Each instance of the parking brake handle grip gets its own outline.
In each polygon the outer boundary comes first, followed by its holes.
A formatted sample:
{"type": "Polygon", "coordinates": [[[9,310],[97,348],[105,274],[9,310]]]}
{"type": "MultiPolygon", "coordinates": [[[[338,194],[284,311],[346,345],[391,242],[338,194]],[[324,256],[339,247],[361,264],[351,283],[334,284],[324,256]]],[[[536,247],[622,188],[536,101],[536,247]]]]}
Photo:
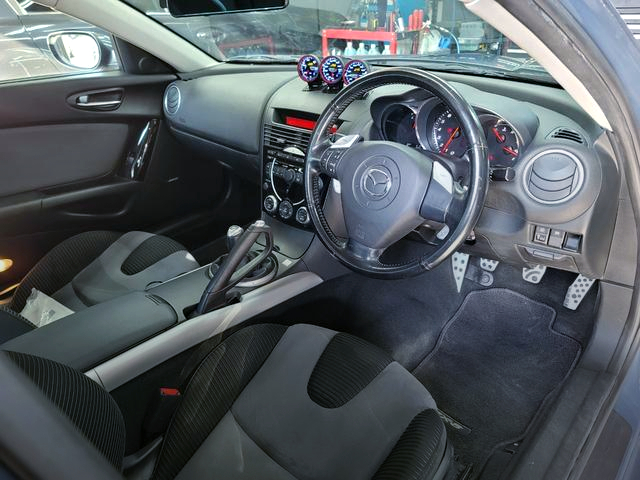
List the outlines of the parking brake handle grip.
{"type": "Polygon", "coordinates": [[[220,267],[212,277],[202,295],[196,310],[197,315],[201,315],[226,304],[226,293],[244,278],[257,268],[271,253],[273,249],[273,236],[270,228],[263,220],[258,220],[248,227],[233,247],[220,267]],[[238,270],[238,267],[261,235],[265,235],[265,249],[255,258],[238,270]]]}

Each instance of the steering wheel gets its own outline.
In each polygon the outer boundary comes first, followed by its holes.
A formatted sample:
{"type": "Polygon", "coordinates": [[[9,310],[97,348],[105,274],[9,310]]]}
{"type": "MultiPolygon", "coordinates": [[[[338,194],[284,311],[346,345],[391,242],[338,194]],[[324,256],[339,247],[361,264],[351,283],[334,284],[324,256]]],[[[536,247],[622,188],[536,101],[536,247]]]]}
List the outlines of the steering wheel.
{"type": "Polygon", "coordinates": [[[365,75],[336,95],[320,116],[311,138],[305,163],[305,191],[310,217],[321,240],[332,255],[354,271],[379,278],[405,278],[430,270],[454,253],[471,233],[482,211],[488,185],[489,168],[485,135],[475,111],[450,85],[432,74],[411,68],[388,68],[365,75]],[[408,146],[387,141],[365,141],[358,135],[344,136],[332,142],[332,129],[339,117],[351,103],[378,87],[395,84],[413,86],[423,89],[437,96],[450,108],[457,118],[469,144],[470,175],[467,188],[458,184],[445,166],[444,156],[430,151],[419,151],[408,146]],[[388,248],[427,221],[442,224],[439,236],[441,241],[435,249],[403,263],[382,263],[381,256],[388,248]],[[340,183],[340,196],[348,239],[339,238],[332,230],[323,211],[320,175],[325,175],[340,183]]]}

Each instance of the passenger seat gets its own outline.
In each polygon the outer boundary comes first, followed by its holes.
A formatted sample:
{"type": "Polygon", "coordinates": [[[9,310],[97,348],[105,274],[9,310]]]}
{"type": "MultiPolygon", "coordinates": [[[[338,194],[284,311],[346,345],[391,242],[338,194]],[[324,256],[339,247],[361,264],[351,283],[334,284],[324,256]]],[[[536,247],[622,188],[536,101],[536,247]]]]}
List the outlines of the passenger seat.
{"type": "Polygon", "coordinates": [[[143,290],[149,285],[162,282],[199,267],[198,261],[179,243],[164,236],[136,231],[123,234],[109,231],[90,231],[71,237],[54,248],[37,263],[19,284],[8,307],[0,307],[0,343],[35,328],[33,324],[19,314],[24,307],[32,289],[37,289],[73,311],[77,311],[136,290],[143,290]]]}

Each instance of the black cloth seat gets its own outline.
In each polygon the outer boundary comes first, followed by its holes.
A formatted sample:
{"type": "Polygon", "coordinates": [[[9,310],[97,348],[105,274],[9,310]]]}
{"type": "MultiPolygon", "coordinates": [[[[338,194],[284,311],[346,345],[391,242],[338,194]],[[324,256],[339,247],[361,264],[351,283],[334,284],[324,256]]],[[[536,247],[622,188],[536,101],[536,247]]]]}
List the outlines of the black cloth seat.
{"type": "Polygon", "coordinates": [[[61,243],[44,256],[20,282],[8,307],[0,307],[0,343],[32,329],[34,325],[19,315],[34,288],[50,296],[73,311],[77,311],[135,290],[142,290],[150,284],[164,281],[200,266],[182,245],[167,237],[136,231],[123,234],[109,231],[91,231],[74,236],[61,243]]]}
{"type": "MultiPolygon", "coordinates": [[[[245,328],[227,338],[207,355],[190,379],[165,436],[153,474],[154,479],[195,479],[208,478],[231,479],[424,479],[443,478],[448,469],[451,453],[447,445],[445,428],[437,413],[435,403],[425,388],[408,372],[381,350],[355,337],[308,325],[287,326],[257,325],[245,328]]],[[[121,469],[125,440],[124,425],[119,411],[110,396],[85,376],[53,362],[22,354],[6,352],[6,356],[23,371],[109,461],[117,469],[121,469]]]]}

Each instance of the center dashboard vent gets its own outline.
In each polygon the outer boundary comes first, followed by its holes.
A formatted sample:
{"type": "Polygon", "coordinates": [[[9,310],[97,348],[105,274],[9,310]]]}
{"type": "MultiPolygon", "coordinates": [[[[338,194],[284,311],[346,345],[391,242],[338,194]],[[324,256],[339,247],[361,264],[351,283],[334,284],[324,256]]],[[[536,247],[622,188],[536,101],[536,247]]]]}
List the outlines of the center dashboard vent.
{"type": "Polygon", "coordinates": [[[176,84],[172,84],[165,90],[164,101],[164,105],[165,113],[170,116],[175,115],[178,111],[180,107],[181,103],[181,93],[179,88],[176,84]]]}
{"type": "Polygon", "coordinates": [[[293,127],[273,124],[265,124],[264,131],[264,146],[265,150],[274,150],[278,152],[285,152],[277,156],[291,160],[304,161],[304,155],[306,154],[311,135],[310,131],[293,127]]]}
{"type": "Polygon", "coordinates": [[[565,202],[577,194],[582,186],[584,178],[584,170],[582,164],[574,154],[564,150],[548,150],[537,154],[529,163],[524,174],[525,189],[533,199],[546,204],[555,204],[565,202]]]}
{"type": "Polygon", "coordinates": [[[577,143],[582,144],[586,144],[585,138],[578,132],[572,129],[564,127],[559,127],[551,132],[548,136],[548,138],[568,140],[577,143]]]}

